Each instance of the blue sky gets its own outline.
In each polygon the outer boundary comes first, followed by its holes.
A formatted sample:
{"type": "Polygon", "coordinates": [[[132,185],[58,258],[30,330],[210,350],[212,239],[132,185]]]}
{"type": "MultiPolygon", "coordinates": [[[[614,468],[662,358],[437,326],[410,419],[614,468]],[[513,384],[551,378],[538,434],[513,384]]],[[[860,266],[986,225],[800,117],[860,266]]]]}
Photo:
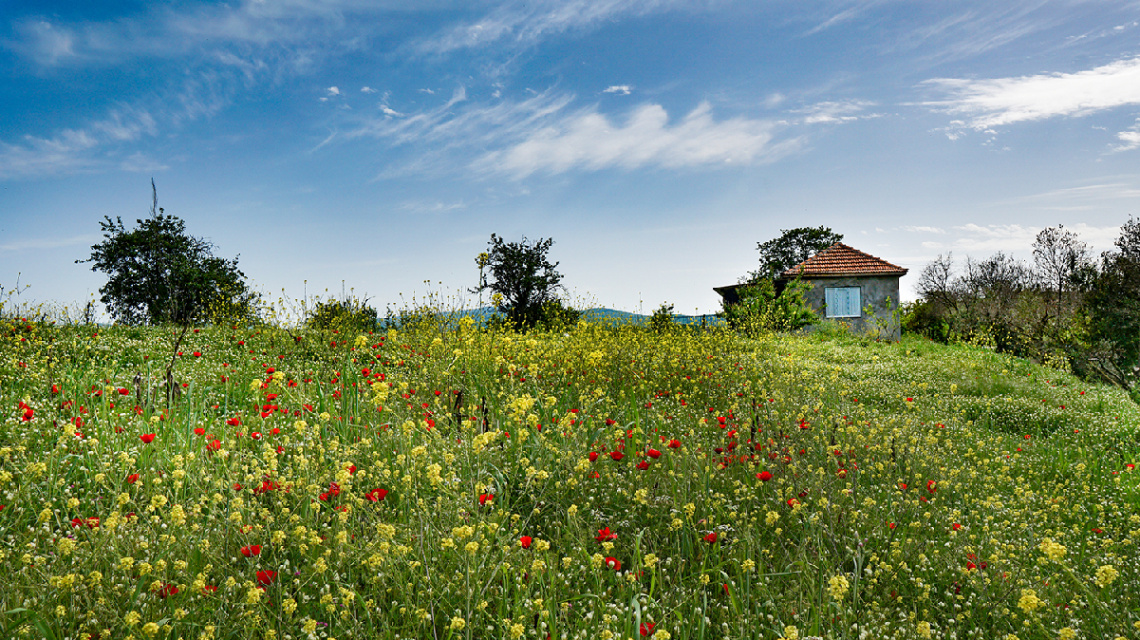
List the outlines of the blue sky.
{"type": "Polygon", "coordinates": [[[494,232],[510,240],[549,238],[572,303],[649,312],[665,301],[683,313],[716,311],[720,302],[711,287],[733,283],[757,264],[756,245],[792,227],[829,225],[852,246],[911,269],[902,286],[909,299],[920,268],[940,253],[981,258],[1002,250],[1027,259],[1034,234],[1062,223],[1099,251],[1110,248],[1121,224],[1140,209],[1140,3],[1115,1],[982,2],[649,0],[416,1],[310,0],[123,2],[7,1],[0,10],[0,286],[26,286],[21,299],[74,304],[96,295],[104,277],[73,261],[87,257],[105,214],[131,222],[148,214],[153,177],[162,208],[186,221],[188,233],[214,242],[271,301],[351,291],[383,311],[433,295],[455,301],[478,280],[474,259],[494,232]]]}

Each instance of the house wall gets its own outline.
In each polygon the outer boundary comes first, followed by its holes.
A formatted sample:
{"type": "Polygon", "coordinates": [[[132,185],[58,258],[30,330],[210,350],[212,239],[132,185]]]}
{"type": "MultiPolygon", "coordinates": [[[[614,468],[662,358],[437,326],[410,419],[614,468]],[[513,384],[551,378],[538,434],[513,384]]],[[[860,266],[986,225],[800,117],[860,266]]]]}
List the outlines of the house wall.
{"type": "Polygon", "coordinates": [[[860,318],[837,318],[838,321],[848,324],[855,333],[875,332],[879,338],[897,340],[901,337],[901,329],[896,314],[899,302],[900,288],[898,275],[888,277],[849,277],[804,279],[814,286],[805,296],[806,300],[821,318],[826,320],[825,289],[831,287],[859,287],[862,305],[860,318]],[[866,312],[868,305],[873,309],[873,316],[868,316],[866,312]]]}

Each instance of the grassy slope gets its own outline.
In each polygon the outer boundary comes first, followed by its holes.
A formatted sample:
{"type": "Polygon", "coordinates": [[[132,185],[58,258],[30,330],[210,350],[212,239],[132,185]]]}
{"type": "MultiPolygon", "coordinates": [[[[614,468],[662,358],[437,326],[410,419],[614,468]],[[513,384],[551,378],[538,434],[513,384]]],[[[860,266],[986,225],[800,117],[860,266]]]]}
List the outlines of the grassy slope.
{"type": "MultiPolygon", "coordinates": [[[[110,631],[110,637],[198,637],[212,626],[217,637],[306,637],[309,627],[344,637],[508,637],[516,633],[586,638],[636,636],[643,622],[675,638],[754,637],[828,636],[1054,638],[1070,627],[1087,637],[1129,636],[1140,617],[1138,476],[1125,470],[1140,457],[1138,410],[1117,390],[1083,384],[1068,375],[984,351],[908,340],[896,345],[826,335],[753,342],[718,333],[661,335],[586,327],[568,336],[406,333],[355,338],[209,329],[186,337],[174,370],[185,391],[168,412],[148,404],[135,414],[134,377],[160,379],[176,340],[160,330],[15,329],[5,334],[0,372],[0,505],[0,564],[9,588],[0,590],[0,612],[25,607],[61,636],[110,631]],[[380,371],[393,386],[378,415],[368,385],[380,371]],[[72,527],[72,518],[101,517],[99,528],[72,527]],[[257,570],[281,575],[260,593],[257,570]],[[380,503],[366,499],[375,487],[391,491],[380,503]],[[238,553],[253,543],[263,548],[257,557],[238,553]],[[268,477],[282,488],[258,492],[268,477]],[[26,422],[20,400],[35,408],[26,422]],[[616,539],[596,540],[607,526],[616,539]]],[[[0,617],[0,630],[19,627],[19,613],[0,617]]]]}

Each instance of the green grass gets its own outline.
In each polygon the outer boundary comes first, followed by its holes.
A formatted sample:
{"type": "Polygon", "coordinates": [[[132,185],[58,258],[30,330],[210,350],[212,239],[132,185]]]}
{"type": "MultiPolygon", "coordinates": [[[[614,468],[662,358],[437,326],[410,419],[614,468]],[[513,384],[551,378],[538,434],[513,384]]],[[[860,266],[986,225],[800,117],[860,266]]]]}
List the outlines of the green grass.
{"type": "Polygon", "coordinates": [[[0,338],[0,636],[74,638],[584,638],[766,638],[984,638],[1136,638],[1140,621],[1140,476],[1128,467],[1140,459],[1140,414],[1124,393],[989,351],[913,340],[882,344],[844,335],[742,339],[719,329],[658,335],[641,328],[584,324],[567,333],[525,335],[425,328],[365,336],[212,326],[189,334],[178,347],[172,329],[57,327],[8,321],[0,338]],[[171,358],[178,391],[168,405],[162,383],[171,358]]]}

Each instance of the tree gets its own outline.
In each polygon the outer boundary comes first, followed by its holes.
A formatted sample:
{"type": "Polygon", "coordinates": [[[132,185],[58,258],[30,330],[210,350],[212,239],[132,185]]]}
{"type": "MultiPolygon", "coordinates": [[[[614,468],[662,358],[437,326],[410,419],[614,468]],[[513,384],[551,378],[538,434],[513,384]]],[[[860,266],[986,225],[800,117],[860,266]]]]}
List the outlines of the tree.
{"type": "Polygon", "coordinates": [[[100,290],[102,301],[117,321],[128,324],[194,323],[220,313],[233,319],[252,316],[257,297],[245,284],[244,275],[237,267],[237,258],[227,260],[213,255],[213,244],[186,234],[184,221],[175,216],[166,214],[157,204],[157,193],[152,179],[152,205],[149,218],[137,220],[137,228],[127,229],[120,218],[105,217],[100,224],[105,240],[91,247],[91,257],[76,263],[92,263],[92,271],[107,273],[108,281],[100,290]]]}
{"type": "Polygon", "coordinates": [[[477,258],[480,269],[480,284],[471,293],[481,293],[489,289],[493,295],[492,300],[499,311],[505,313],[511,324],[519,328],[532,328],[544,317],[544,306],[559,299],[556,294],[563,276],[554,269],[558,264],[549,262],[546,255],[553,244],[553,239],[540,239],[530,244],[525,237],[519,242],[508,242],[493,233],[489,242],[488,251],[477,258]],[[489,268],[491,281],[486,280],[484,268],[489,268]]]}
{"type": "MultiPolygon", "coordinates": [[[[1134,389],[1140,379],[1140,221],[1130,218],[1115,243],[1118,250],[1103,253],[1100,271],[1093,281],[1089,292],[1084,301],[1085,310],[1088,315],[1092,352],[1088,364],[1099,376],[1127,389],[1134,389]]],[[[1140,401],[1140,394],[1134,391],[1132,396],[1140,401]]]]}
{"type": "Polygon", "coordinates": [[[1067,292],[1078,285],[1082,279],[1082,274],[1088,267],[1090,262],[1088,245],[1080,240],[1076,234],[1063,228],[1063,225],[1043,229],[1037,234],[1033,246],[1033,257],[1043,289],[1053,296],[1053,316],[1061,315],[1067,292]]]}
{"type": "Polygon", "coordinates": [[[777,238],[756,245],[760,255],[760,268],[744,277],[744,282],[756,282],[764,278],[775,279],[782,272],[806,260],[816,253],[843,239],[843,235],[835,233],[828,227],[821,226],[816,228],[806,227],[781,230],[781,235],[777,238]]]}
{"type": "Polygon", "coordinates": [[[811,309],[806,300],[806,295],[812,285],[797,278],[786,285],[778,295],[772,279],[763,278],[738,290],[739,301],[734,303],[724,303],[721,315],[733,329],[751,335],[779,331],[792,331],[816,323],[819,318],[811,309]]]}

